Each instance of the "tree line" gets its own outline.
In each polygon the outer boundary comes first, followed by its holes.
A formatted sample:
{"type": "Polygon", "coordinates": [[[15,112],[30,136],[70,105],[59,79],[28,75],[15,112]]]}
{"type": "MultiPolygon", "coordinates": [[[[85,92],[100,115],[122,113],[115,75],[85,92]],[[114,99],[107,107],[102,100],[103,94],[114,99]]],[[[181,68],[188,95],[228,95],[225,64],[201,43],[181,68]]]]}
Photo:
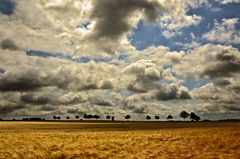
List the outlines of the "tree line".
{"type": "MultiPolygon", "coordinates": [[[[201,120],[200,116],[197,115],[193,112],[189,113],[185,111],[181,111],[179,115],[179,117],[183,118],[184,121],[189,118],[190,120],[195,121],[199,121],[201,120]]],[[[92,115],[84,114],[83,117],[83,119],[91,120],[92,119],[96,119],[94,120],[100,119],[100,116],[98,115],[92,115]]],[[[147,115],[146,118],[146,120],[152,120],[150,119],[160,120],[160,116],[156,115],[152,118],[151,116],[147,115]]],[[[107,115],[106,118],[106,120],[110,120],[110,118],[113,122],[115,119],[115,117],[113,116],[107,115]]],[[[61,116],[53,115],[53,119],[56,120],[61,120],[61,116]]],[[[130,115],[126,115],[125,117],[124,115],[124,119],[128,121],[132,118],[131,117],[130,115]]],[[[166,119],[169,120],[171,120],[175,118],[170,114],[171,115],[167,115],[166,119]]],[[[75,117],[74,118],[78,120],[80,119],[81,120],[79,115],[75,115],[75,117]]],[[[69,120],[70,118],[70,116],[67,116],[66,119],[69,120]]]]}

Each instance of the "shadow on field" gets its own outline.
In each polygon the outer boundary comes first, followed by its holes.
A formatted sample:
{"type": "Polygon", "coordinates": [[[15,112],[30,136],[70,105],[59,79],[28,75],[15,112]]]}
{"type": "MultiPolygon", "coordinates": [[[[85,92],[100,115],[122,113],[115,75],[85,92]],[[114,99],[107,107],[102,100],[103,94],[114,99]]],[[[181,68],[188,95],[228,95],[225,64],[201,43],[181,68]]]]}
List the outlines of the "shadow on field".
{"type": "Polygon", "coordinates": [[[52,121],[36,122],[23,122],[17,121],[11,122],[7,121],[3,121],[1,122],[0,123],[0,130],[3,131],[27,131],[31,130],[38,131],[47,131],[51,130],[60,131],[122,131],[145,130],[154,130],[163,129],[190,128],[197,127],[201,128],[208,127],[225,127],[229,126],[238,125],[240,124],[240,122],[178,122],[170,121],[172,122],[160,121],[155,121],[151,122],[147,121],[128,121],[130,122],[117,121],[113,122],[109,121],[84,121],[78,122],[74,121],[70,122],[61,121],[61,122],[52,121]]]}

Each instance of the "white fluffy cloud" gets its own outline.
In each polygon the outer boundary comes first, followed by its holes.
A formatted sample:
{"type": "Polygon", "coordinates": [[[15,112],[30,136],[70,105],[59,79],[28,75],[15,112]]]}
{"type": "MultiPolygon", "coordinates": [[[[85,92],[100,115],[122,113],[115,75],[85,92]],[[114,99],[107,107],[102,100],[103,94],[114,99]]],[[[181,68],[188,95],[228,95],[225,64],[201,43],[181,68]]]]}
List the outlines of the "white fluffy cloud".
{"type": "Polygon", "coordinates": [[[208,45],[201,46],[192,51],[190,54],[186,54],[182,59],[180,64],[174,65],[173,69],[178,73],[187,79],[214,79],[222,77],[234,77],[239,75],[240,67],[240,54],[238,50],[238,49],[228,46],[217,45],[207,44],[208,45]]]}
{"type": "Polygon", "coordinates": [[[240,0],[218,0],[221,4],[225,4],[234,3],[240,3],[240,0]]]}
{"type": "Polygon", "coordinates": [[[227,44],[239,44],[240,42],[240,32],[236,27],[236,26],[239,22],[239,18],[234,18],[230,19],[221,19],[223,20],[219,23],[218,21],[215,21],[214,26],[211,30],[203,35],[203,38],[207,39],[209,41],[213,42],[217,42],[227,44]]]}

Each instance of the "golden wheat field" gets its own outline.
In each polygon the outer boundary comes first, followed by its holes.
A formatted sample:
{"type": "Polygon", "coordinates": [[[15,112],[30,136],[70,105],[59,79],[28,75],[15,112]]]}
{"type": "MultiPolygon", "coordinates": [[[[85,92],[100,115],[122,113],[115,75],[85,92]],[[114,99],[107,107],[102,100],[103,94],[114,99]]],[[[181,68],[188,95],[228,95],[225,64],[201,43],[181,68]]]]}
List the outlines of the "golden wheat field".
{"type": "Polygon", "coordinates": [[[236,159],[240,159],[240,123],[235,122],[0,122],[0,158],[13,159],[31,159],[52,159],[72,158],[87,159],[110,158],[114,159],[123,158],[138,159],[157,158],[162,159],[188,158],[190,159],[195,158],[204,159],[209,158],[236,159]]]}

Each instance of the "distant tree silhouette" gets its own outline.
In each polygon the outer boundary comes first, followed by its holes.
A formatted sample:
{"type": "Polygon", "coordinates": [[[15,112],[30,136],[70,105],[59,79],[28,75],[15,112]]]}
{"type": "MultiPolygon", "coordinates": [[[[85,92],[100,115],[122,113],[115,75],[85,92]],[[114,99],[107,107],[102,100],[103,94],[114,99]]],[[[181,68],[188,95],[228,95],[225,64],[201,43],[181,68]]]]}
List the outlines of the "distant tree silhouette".
{"type": "Polygon", "coordinates": [[[75,115],[75,119],[79,119],[80,118],[79,115],[75,115]]]}
{"type": "Polygon", "coordinates": [[[130,115],[126,115],[125,118],[127,120],[128,120],[132,117],[130,115]]]}
{"type": "Polygon", "coordinates": [[[112,115],[112,121],[116,120],[115,119],[114,115],[113,117],[112,115]]]}
{"type": "Polygon", "coordinates": [[[96,120],[100,118],[100,116],[96,115],[95,115],[92,117],[96,119],[96,120]]]}
{"type": "Polygon", "coordinates": [[[98,118],[100,118],[100,117],[96,115],[97,116],[93,115],[89,115],[85,114],[83,116],[84,119],[90,119],[95,118],[96,120],[96,116],[98,118]]]}
{"type": "Polygon", "coordinates": [[[149,120],[152,118],[150,116],[146,116],[146,119],[149,120]]]}
{"type": "Polygon", "coordinates": [[[205,122],[210,122],[212,120],[207,119],[205,119],[201,121],[205,122]]]}
{"type": "Polygon", "coordinates": [[[189,113],[188,113],[185,111],[181,111],[180,113],[180,117],[184,119],[185,122],[185,119],[189,117],[189,113]]]}
{"type": "Polygon", "coordinates": [[[23,121],[27,121],[31,119],[29,118],[22,118],[23,121]]]}
{"type": "Polygon", "coordinates": [[[56,118],[59,120],[61,120],[61,117],[59,116],[56,118]]]}
{"type": "Polygon", "coordinates": [[[191,112],[190,115],[190,119],[197,121],[201,120],[201,118],[193,112],[191,112]]]}
{"type": "Polygon", "coordinates": [[[68,120],[71,118],[68,116],[65,118],[68,120]]]}
{"type": "Polygon", "coordinates": [[[167,118],[167,120],[169,120],[173,119],[173,116],[172,115],[168,115],[167,118]]]}
{"type": "Polygon", "coordinates": [[[161,119],[160,118],[160,117],[156,115],[155,118],[157,120],[161,119]]]}
{"type": "Polygon", "coordinates": [[[2,120],[0,117],[0,122],[2,120]]]}
{"type": "Polygon", "coordinates": [[[110,120],[111,117],[108,115],[106,117],[107,120],[110,120]]]}
{"type": "Polygon", "coordinates": [[[57,118],[57,116],[55,115],[53,115],[53,119],[56,120],[57,118]]]}
{"type": "Polygon", "coordinates": [[[29,121],[39,121],[44,120],[44,118],[28,118],[29,121]]]}
{"type": "Polygon", "coordinates": [[[90,119],[94,118],[94,116],[92,115],[87,115],[87,118],[90,119]]]}

